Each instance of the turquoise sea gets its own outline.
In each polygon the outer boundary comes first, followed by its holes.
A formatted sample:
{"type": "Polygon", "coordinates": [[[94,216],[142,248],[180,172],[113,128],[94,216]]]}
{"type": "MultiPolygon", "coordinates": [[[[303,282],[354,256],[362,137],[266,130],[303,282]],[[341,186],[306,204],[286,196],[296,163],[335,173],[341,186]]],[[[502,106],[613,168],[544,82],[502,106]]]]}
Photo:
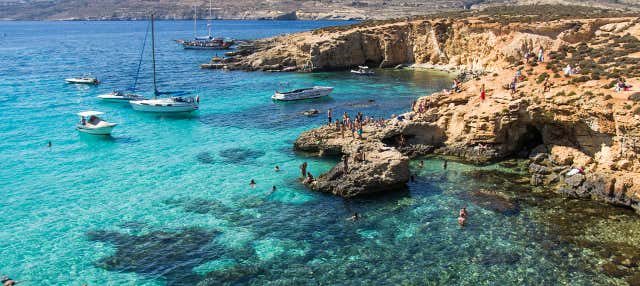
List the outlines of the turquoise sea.
{"type": "MultiPolygon", "coordinates": [[[[594,203],[566,199],[513,182],[526,180],[521,162],[479,168],[452,162],[445,171],[439,158],[426,158],[424,168],[412,161],[416,180],[394,194],[346,200],[305,190],[297,181],[300,163],[307,161],[314,176],[328,170],[336,161],[295,153],[291,145],[299,133],[324,123],[326,108],[333,108],[336,114],[359,111],[382,118],[408,109],[413,99],[448,86],[452,76],[440,72],[380,70],[373,77],[359,77],[344,72],[300,74],[200,70],[197,64],[207,62],[216,52],[184,50],[172,40],[192,37],[190,21],[160,21],[156,22],[159,89],[164,90],[187,90],[201,96],[200,111],[185,116],[164,116],[134,112],[129,106],[99,102],[94,96],[132,85],[147,22],[1,22],[0,32],[0,271],[27,285],[265,285],[626,285],[636,269],[619,261],[639,261],[637,216],[627,210],[594,203]],[[285,104],[272,102],[269,96],[285,82],[292,88],[313,85],[335,86],[331,98],[285,104]],[[74,131],[77,111],[96,110],[106,112],[106,118],[119,124],[111,137],[83,136],[74,131]],[[81,75],[89,71],[104,82],[95,88],[65,84],[62,78],[81,75]],[[469,225],[462,229],[455,223],[459,207],[469,205],[469,225]],[[315,107],[322,115],[310,118],[300,113],[315,107]],[[345,220],[355,210],[364,216],[358,221],[345,220]],[[500,191],[499,196],[482,195],[477,189],[500,191]],[[248,186],[252,178],[258,183],[254,190],[248,186]],[[272,171],[279,164],[281,172],[272,171]]],[[[249,39],[348,23],[324,21],[214,21],[215,30],[226,37],[249,39]]],[[[147,96],[151,88],[150,62],[146,53],[142,67],[139,88],[147,96]]]]}

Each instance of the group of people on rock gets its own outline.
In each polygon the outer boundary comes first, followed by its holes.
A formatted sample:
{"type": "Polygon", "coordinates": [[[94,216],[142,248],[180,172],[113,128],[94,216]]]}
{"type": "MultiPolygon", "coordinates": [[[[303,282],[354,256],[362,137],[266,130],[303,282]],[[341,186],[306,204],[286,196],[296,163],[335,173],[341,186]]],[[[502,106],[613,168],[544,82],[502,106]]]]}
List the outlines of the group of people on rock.
{"type": "Polygon", "coordinates": [[[539,47],[536,58],[536,53],[533,52],[535,51],[528,50],[524,51],[524,62],[527,66],[533,62],[531,61],[544,62],[544,51],[543,47],[539,47]]]}
{"type": "Polygon", "coordinates": [[[627,84],[625,79],[623,77],[619,77],[615,86],[615,88],[616,92],[627,91],[632,87],[631,85],[627,84]]]}
{"type": "Polygon", "coordinates": [[[364,126],[372,125],[378,128],[383,128],[386,124],[385,120],[381,118],[377,120],[372,117],[364,116],[361,112],[357,112],[357,113],[354,119],[351,119],[348,113],[346,112],[343,113],[342,120],[336,119],[332,123],[332,109],[327,110],[327,122],[329,126],[334,126],[335,130],[341,133],[341,137],[345,139],[345,133],[350,131],[352,138],[356,138],[356,133],[358,139],[362,139],[363,131],[364,126]]]}
{"type": "Polygon", "coordinates": [[[579,66],[573,67],[572,68],[571,64],[567,64],[567,66],[563,69],[563,73],[567,76],[576,75],[574,74],[578,74],[582,71],[581,70],[579,66]]]}

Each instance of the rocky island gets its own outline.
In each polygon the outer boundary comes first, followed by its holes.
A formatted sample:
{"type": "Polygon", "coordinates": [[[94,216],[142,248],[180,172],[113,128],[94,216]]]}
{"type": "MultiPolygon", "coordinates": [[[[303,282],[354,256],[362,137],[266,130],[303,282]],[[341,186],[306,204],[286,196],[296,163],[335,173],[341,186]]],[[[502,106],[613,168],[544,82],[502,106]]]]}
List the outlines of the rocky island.
{"type": "Polygon", "coordinates": [[[347,27],[329,28],[259,41],[251,52],[227,60],[231,69],[300,71],[337,70],[364,64],[384,68],[399,65],[442,69],[465,74],[459,91],[445,91],[420,97],[409,112],[387,121],[384,127],[367,125],[362,139],[344,137],[332,126],[321,127],[302,133],[295,143],[295,148],[325,156],[348,156],[351,160],[348,173],[340,164],[308,185],[313,189],[346,197],[397,189],[410,180],[409,159],[433,153],[476,164],[486,164],[513,157],[529,157],[531,184],[546,187],[568,196],[596,199],[640,210],[640,80],[640,18],[636,15],[614,15],[608,10],[594,16],[579,8],[570,19],[552,13],[536,16],[541,8],[537,6],[520,18],[510,15],[480,15],[366,23],[347,27]],[[480,96],[484,89],[486,99],[480,96]]]}

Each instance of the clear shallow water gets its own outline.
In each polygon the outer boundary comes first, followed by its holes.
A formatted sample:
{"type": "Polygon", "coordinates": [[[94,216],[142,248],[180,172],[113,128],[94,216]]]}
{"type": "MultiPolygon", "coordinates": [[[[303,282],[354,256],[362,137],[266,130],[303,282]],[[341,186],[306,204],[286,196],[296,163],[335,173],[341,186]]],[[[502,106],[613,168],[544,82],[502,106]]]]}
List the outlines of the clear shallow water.
{"type": "MultiPolygon", "coordinates": [[[[293,153],[292,142],[300,132],[325,122],[324,116],[308,117],[299,114],[305,110],[334,108],[336,114],[359,111],[379,117],[406,110],[414,98],[447,86],[451,78],[438,72],[380,71],[376,77],[359,77],[344,73],[286,74],[199,70],[197,64],[208,61],[214,52],[184,51],[171,40],[191,36],[191,21],[156,22],[160,90],[189,90],[202,96],[201,111],[187,116],[162,116],[137,113],[126,106],[98,102],[95,95],[130,86],[147,22],[7,22],[0,24],[0,75],[0,188],[2,193],[0,222],[4,229],[0,234],[0,272],[41,285],[144,285],[297,284],[510,284],[618,284],[624,281],[602,274],[598,267],[605,262],[595,251],[583,248],[546,224],[548,207],[538,197],[495,209],[495,201],[475,198],[468,191],[482,188],[526,191],[510,186],[508,181],[485,180],[488,175],[472,176],[467,172],[479,169],[451,162],[445,173],[439,160],[428,160],[424,168],[414,167],[418,179],[398,194],[347,201],[307,191],[297,183],[298,165],[307,160],[314,175],[329,169],[335,162],[293,153]],[[329,99],[281,104],[268,99],[282,81],[292,86],[329,85],[337,88],[329,99]],[[83,136],[75,132],[76,112],[90,109],[107,112],[107,118],[119,123],[111,139],[83,136]],[[61,79],[91,71],[105,83],[91,88],[65,84],[61,79]],[[472,216],[469,227],[462,230],[456,224],[457,209],[468,203],[472,216]],[[355,210],[365,217],[355,223],[344,219],[355,210]],[[255,190],[247,185],[252,177],[259,184],[255,190]],[[280,165],[282,172],[273,173],[273,165],[280,165]],[[279,190],[269,195],[272,184],[279,190]],[[45,147],[49,139],[54,147],[45,147]]],[[[344,22],[216,21],[216,27],[232,38],[255,38],[337,24],[344,22]]],[[[140,90],[151,90],[148,60],[143,66],[140,90]]],[[[623,212],[619,217],[628,225],[633,216],[623,212]]]]}

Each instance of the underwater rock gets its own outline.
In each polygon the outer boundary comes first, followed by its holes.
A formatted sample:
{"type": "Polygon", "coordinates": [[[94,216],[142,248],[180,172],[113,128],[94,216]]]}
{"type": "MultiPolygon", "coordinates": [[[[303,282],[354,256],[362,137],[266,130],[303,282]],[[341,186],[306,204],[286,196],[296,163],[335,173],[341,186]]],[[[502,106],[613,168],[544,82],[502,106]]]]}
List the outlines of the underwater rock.
{"type": "Polygon", "coordinates": [[[477,205],[483,208],[497,212],[506,215],[514,215],[519,213],[519,206],[515,200],[501,193],[495,191],[480,189],[463,193],[461,198],[468,200],[477,205]]]}
{"type": "Polygon", "coordinates": [[[213,158],[209,152],[200,152],[196,157],[197,160],[201,163],[206,164],[210,164],[214,163],[214,159],[213,158]]]}
{"type": "Polygon", "coordinates": [[[224,248],[210,243],[218,233],[214,231],[206,230],[199,228],[188,228],[176,232],[156,231],[143,235],[138,236],[103,230],[91,231],[87,232],[87,236],[90,241],[106,242],[112,244],[116,250],[114,254],[101,258],[95,262],[96,266],[110,271],[127,272],[134,272],[143,276],[155,278],[162,277],[166,280],[168,285],[183,284],[196,284],[201,278],[191,270],[204,261],[214,260],[222,256],[225,252],[224,248]]]}
{"type": "Polygon", "coordinates": [[[635,273],[630,276],[626,278],[626,282],[631,286],[640,286],[640,271],[636,271],[635,273]]]}
{"type": "Polygon", "coordinates": [[[605,274],[614,277],[619,278],[623,277],[627,275],[627,271],[621,267],[618,266],[613,263],[610,262],[603,265],[603,270],[605,274]]]}
{"type": "Polygon", "coordinates": [[[234,164],[243,163],[247,161],[257,159],[266,153],[262,151],[243,148],[231,148],[229,149],[223,150],[219,152],[219,155],[225,159],[225,162],[234,164]]]}

